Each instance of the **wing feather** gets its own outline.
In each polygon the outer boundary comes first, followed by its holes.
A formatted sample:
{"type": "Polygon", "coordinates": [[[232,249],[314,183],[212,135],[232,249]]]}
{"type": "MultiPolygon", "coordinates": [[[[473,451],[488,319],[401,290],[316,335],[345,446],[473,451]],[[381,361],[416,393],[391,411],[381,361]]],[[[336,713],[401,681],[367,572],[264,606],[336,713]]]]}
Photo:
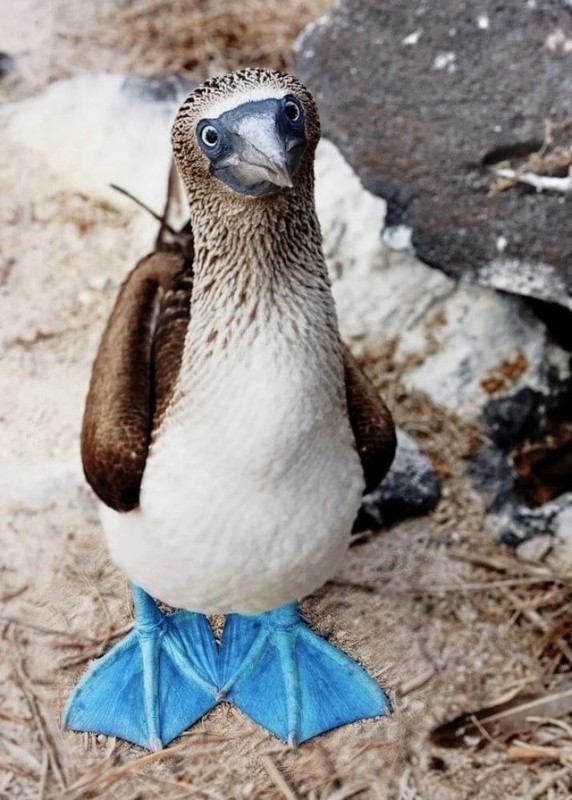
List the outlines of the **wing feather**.
{"type": "Polygon", "coordinates": [[[153,433],[157,432],[171,399],[180,370],[186,334],[190,320],[193,279],[192,263],[188,260],[183,262],[171,285],[162,298],[153,341],[153,379],[155,395],[154,400],[153,433]]]}
{"type": "MultiPolygon", "coordinates": [[[[175,348],[169,342],[168,304],[165,299],[173,296],[173,288],[183,281],[187,287],[188,281],[180,276],[185,269],[185,260],[180,254],[161,252],[152,254],[140,261],[122,286],[102,339],[93,367],[90,386],[87,396],[81,435],[81,454],[86,479],[101,500],[116,511],[129,511],[138,506],[141,482],[154,423],[156,380],[159,400],[164,406],[168,385],[172,385],[173,363],[175,348]],[[166,348],[171,352],[170,369],[157,372],[153,369],[154,352],[166,348]],[[154,345],[156,330],[161,335],[154,345]]],[[[177,338],[181,335],[181,317],[179,313],[174,315],[177,338]]],[[[187,325],[190,312],[190,291],[188,297],[187,325]]],[[[180,293],[175,289],[175,296],[180,304],[180,293]]]]}
{"type": "Polygon", "coordinates": [[[373,385],[362,371],[347,347],[343,344],[343,354],[348,412],[364,474],[366,485],[366,492],[370,492],[378,486],[388,470],[394,457],[396,446],[395,426],[389,410],[373,385]]]}

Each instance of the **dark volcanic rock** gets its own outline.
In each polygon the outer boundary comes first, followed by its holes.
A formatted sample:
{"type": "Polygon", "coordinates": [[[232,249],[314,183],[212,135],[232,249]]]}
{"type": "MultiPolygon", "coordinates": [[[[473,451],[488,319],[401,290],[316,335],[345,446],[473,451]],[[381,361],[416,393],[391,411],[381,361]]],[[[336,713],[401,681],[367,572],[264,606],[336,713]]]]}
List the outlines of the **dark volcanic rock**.
{"type": "MultiPolygon", "coordinates": [[[[325,19],[309,27],[302,36],[297,66],[301,78],[317,96],[325,135],[336,142],[368,188],[388,200],[387,225],[412,228],[412,245],[421,259],[450,275],[572,307],[572,192],[538,191],[517,182],[501,193],[489,194],[495,165],[531,171],[534,155],[542,145],[547,120],[561,123],[572,116],[572,52],[566,43],[572,40],[572,11],[560,0],[537,2],[482,0],[476,6],[452,0],[408,3],[373,0],[342,0],[325,19]]],[[[566,129],[560,145],[569,149],[572,127],[566,129]]],[[[565,178],[565,168],[552,173],[565,178]]]]}
{"type": "Polygon", "coordinates": [[[484,428],[494,443],[499,447],[506,450],[524,438],[534,424],[542,402],[546,400],[545,396],[526,385],[524,388],[516,392],[491,399],[487,404],[483,412],[483,418],[484,428]]]}
{"type": "Polygon", "coordinates": [[[397,448],[394,461],[389,472],[378,488],[364,498],[359,518],[354,528],[354,532],[369,528],[375,529],[387,524],[408,518],[425,514],[435,508],[441,496],[439,482],[432,462],[420,449],[414,440],[402,430],[397,429],[397,448]]]}
{"type": "Polygon", "coordinates": [[[475,486],[484,497],[487,511],[497,513],[503,509],[516,503],[517,483],[517,476],[508,461],[505,454],[494,445],[488,443],[480,448],[475,455],[469,468],[469,474],[475,486]]]}

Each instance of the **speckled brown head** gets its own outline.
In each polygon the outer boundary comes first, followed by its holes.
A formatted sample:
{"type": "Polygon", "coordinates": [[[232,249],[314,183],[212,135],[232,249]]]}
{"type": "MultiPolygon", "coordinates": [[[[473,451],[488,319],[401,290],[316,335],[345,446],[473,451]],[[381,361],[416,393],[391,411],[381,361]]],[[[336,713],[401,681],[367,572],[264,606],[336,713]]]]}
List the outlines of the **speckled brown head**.
{"type": "Polygon", "coordinates": [[[314,153],[320,136],[319,119],[316,105],[309,91],[293,76],[262,69],[247,69],[210,79],[194,90],[179,110],[172,129],[172,144],[177,165],[193,202],[207,192],[210,198],[216,195],[230,203],[256,200],[266,202],[285,193],[307,188],[312,179],[314,153]]]}

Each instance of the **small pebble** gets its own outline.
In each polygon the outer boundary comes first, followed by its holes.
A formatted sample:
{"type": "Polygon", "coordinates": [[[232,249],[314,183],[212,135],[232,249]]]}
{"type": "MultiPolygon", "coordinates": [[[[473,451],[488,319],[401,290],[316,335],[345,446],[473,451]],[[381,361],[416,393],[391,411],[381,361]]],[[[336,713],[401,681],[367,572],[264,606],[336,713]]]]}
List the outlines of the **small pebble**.
{"type": "Polygon", "coordinates": [[[536,563],[541,562],[551,549],[553,544],[553,537],[549,535],[540,535],[522,542],[516,549],[516,555],[519,560],[527,562],[536,563]]]}
{"type": "Polygon", "coordinates": [[[89,288],[98,291],[102,291],[105,289],[109,288],[109,284],[110,282],[108,277],[104,275],[96,275],[89,279],[88,284],[89,288]]]}
{"type": "Polygon", "coordinates": [[[15,68],[15,60],[12,56],[5,52],[0,52],[0,79],[5,77],[12,72],[15,68]]]}

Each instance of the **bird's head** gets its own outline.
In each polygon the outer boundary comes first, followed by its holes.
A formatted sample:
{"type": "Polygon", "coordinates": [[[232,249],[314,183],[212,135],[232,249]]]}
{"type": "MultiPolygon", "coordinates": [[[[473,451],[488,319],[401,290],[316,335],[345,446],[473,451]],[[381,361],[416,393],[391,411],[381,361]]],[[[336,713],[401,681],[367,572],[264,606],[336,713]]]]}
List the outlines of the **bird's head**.
{"type": "Polygon", "coordinates": [[[320,136],[318,111],[310,92],[292,76],[262,69],[246,69],[211,79],[195,89],[183,104],[176,117],[172,131],[173,149],[178,168],[191,195],[204,189],[249,197],[261,198],[292,190],[312,173],[313,156],[320,136]]]}

